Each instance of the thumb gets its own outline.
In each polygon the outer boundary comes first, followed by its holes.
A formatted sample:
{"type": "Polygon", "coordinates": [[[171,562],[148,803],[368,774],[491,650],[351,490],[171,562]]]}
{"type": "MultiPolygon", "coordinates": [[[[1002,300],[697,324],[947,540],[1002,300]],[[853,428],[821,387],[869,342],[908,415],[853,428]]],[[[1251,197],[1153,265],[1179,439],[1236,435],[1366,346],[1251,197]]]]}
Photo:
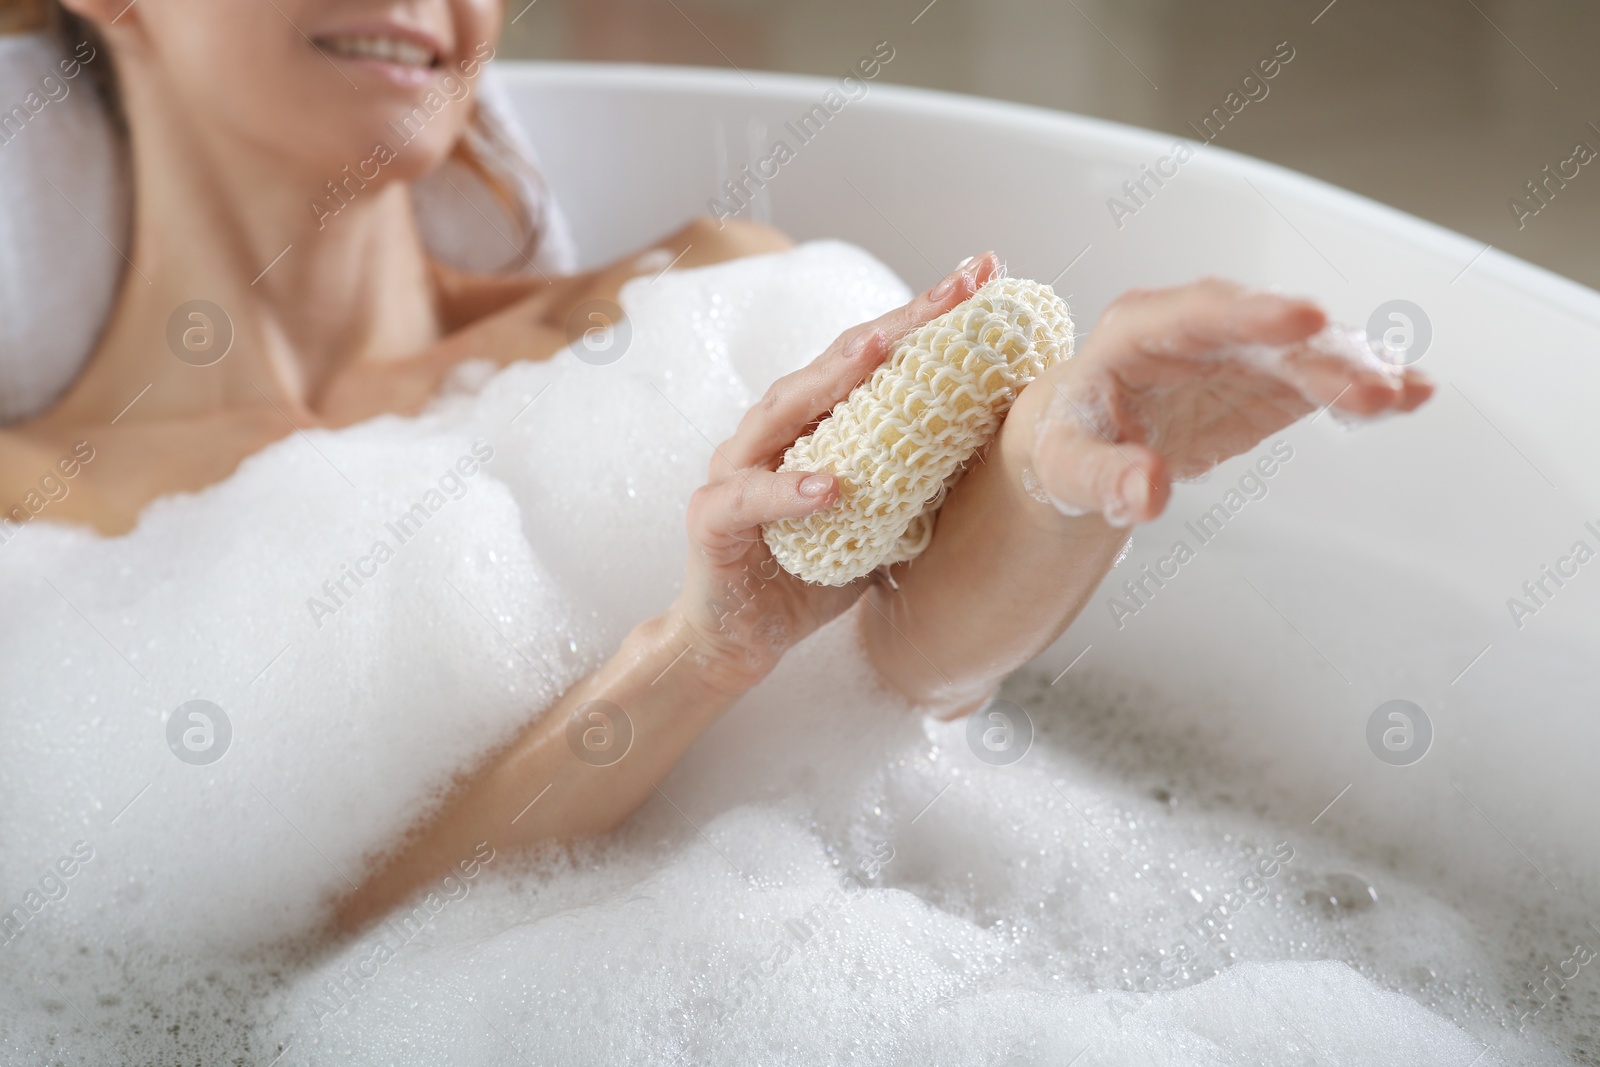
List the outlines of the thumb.
{"type": "Polygon", "coordinates": [[[1172,488],[1163,457],[1152,449],[1134,442],[1113,442],[1103,437],[1086,435],[1080,428],[1057,424],[1042,431],[1036,439],[1032,471],[1038,486],[1055,506],[1066,514],[1100,512],[1111,525],[1124,526],[1156,519],[1166,507],[1172,488]]]}

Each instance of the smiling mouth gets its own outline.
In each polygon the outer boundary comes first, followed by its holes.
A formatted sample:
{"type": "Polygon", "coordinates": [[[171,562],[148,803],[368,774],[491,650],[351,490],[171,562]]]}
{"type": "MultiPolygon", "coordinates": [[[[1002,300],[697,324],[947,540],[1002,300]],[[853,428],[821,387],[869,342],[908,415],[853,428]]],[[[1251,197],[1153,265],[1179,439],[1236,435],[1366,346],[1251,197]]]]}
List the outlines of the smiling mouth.
{"type": "Polygon", "coordinates": [[[411,41],[387,36],[318,37],[313,43],[323,52],[334,56],[378,61],[412,69],[423,70],[437,68],[441,58],[435,51],[411,41]]]}

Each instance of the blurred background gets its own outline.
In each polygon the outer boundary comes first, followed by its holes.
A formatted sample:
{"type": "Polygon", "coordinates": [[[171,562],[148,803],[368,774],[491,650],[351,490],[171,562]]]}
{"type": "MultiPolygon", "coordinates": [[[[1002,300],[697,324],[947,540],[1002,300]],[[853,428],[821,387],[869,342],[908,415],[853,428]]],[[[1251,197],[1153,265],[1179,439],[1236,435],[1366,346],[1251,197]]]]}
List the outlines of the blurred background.
{"type": "Polygon", "coordinates": [[[883,39],[897,50],[879,80],[998,98],[1090,115],[1196,138],[1195,128],[1282,41],[1294,49],[1294,58],[1216,138],[1215,145],[1291,167],[1443,225],[1600,289],[1600,159],[1584,165],[1578,145],[1600,154],[1600,3],[1595,0],[1099,0],[585,0],[509,0],[502,58],[663,63],[839,76],[883,39]],[[1577,175],[1540,186],[1545,204],[1532,198],[1526,183],[1546,180],[1545,167],[1577,175]],[[1513,197],[1528,209],[1518,218],[1513,197]]]}

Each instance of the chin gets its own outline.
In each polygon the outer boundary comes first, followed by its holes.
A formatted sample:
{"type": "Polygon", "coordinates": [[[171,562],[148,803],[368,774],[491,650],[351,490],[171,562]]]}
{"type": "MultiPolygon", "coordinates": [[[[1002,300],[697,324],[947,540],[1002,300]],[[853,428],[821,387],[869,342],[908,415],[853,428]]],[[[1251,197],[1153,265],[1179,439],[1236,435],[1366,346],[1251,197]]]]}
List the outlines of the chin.
{"type": "Polygon", "coordinates": [[[341,139],[356,158],[383,157],[378,163],[385,172],[415,177],[436,167],[448,156],[461,135],[470,127],[474,105],[470,84],[461,78],[445,75],[401,93],[390,91],[381,97],[367,96],[361,100],[361,114],[350,123],[353,135],[341,139]]]}
{"type": "Polygon", "coordinates": [[[382,109],[382,117],[350,122],[340,136],[328,138],[309,152],[304,142],[289,149],[301,157],[297,169],[308,177],[308,198],[312,212],[323,225],[328,217],[341,214],[344,208],[395,182],[413,182],[439,167],[450,155],[465,125],[466,105],[461,105],[461,117],[447,122],[442,115],[419,131],[409,131],[397,116],[404,113],[392,108],[382,109]]]}
{"type": "Polygon", "coordinates": [[[381,169],[390,180],[413,181],[419,179],[440,167],[450,156],[457,141],[457,136],[453,135],[447,139],[431,137],[426,140],[417,139],[399,150],[394,159],[381,169]]]}

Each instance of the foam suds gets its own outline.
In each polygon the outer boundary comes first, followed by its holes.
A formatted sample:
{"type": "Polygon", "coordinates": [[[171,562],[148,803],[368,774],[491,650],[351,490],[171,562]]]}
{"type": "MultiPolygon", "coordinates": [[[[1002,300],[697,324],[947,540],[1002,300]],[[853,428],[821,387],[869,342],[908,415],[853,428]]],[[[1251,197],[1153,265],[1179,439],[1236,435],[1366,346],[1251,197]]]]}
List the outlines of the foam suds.
{"type": "Polygon", "coordinates": [[[327,947],[308,940],[332,899],[429,807],[452,776],[529,721],[555,692],[599,664],[631,625],[668,604],[681,577],[683,508],[711,453],[772,378],[806,363],[840,331],[906,299],[905,285],[859,249],[819,242],[790,253],[629,283],[630,349],[603,367],[567,354],[460,385],[425,415],[285,438],[207,492],[158,501],[123,539],[35,523],[0,551],[0,856],[0,906],[22,916],[0,934],[0,1046],[5,1062],[319,1064],[729,1063],[1518,1064],[1594,1058],[1596,962],[1519,1033],[1516,1004],[1528,946],[1600,941],[1535,896],[1481,903],[1282,811],[1241,804],[1237,775],[1166,717],[1165,698],[1116,671],[1018,672],[1004,691],[1037,730],[1026,756],[1006,766],[977,759],[964,722],[923,723],[878,685],[857,651],[849,614],[814,636],[700,742],[650,803],[615,836],[568,850],[486,853],[359,940],[327,947]],[[227,726],[192,718],[195,699],[219,707],[227,726]]]}

